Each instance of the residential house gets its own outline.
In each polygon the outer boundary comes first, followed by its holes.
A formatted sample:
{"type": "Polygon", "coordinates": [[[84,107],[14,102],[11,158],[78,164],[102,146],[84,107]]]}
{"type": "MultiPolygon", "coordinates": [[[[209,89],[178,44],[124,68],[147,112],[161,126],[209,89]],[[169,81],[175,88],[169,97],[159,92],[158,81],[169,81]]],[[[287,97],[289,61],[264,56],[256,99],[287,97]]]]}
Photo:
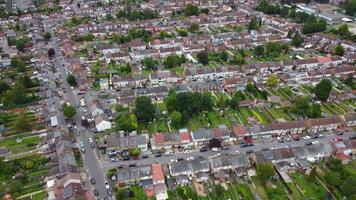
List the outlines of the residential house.
{"type": "Polygon", "coordinates": [[[212,131],[212,135],[214,138],[221,139],[221,140],[226,142],[231,140],[230,134],[230,130],[228,128],[225,124],[221,124],[223,125],[219,125],[217,128],[213,128],[212,131]]]}
{"type": "Polygon", "coordinates": [[[200,146],[204,145],[208,143],[211,138],[212,140],[212,133],[210,129],[201,129],[193,132],[191,132],[191,136],[193,144],[196,146],[200,146]]]}
{"type": "Polygon", "coordinates": [[[351,127],[356,125],[356,113],[354,112],[350,113],[348,113],[344,115],[345,126],[351,127]]]}
{"type": "Polygon", "coordinates": [[[111,129],[112,127],[111,123],[107,115],[106,114],[102,114],[100,115],[96,115],[94,118],[95,126],[97,130],[97,131],[101,132],[105,130],[111,129]]]}
{"type": "Polygon", "coordinates": [[[148,149],[148,141],[149,137],[148,134],[132,135],[124,136],[126,135],[121,132],[116,132],[109,135],[105,135],[104,140],[105,147],[109,150],[128,150],[133,148],[138,147],[140,148],[141,152],[147,151],[148,149]]]}
{"type": "Polygon", "coordinates": [[[308,120],[307,124],[309,133],[317,133],[323,131],[328,131],[335,130],[340,127],[341,127],[343,123],[342,119],[338,116],[333,116],[329,117],[315,119],[312,119],[308,120]]]}
{"type": "Polygon", "coordinates": [[[238,155],[234,154],[236,155],[227,155],[211,157],[209,160],[210,160],[211,170],[213,173],[217,172],[221,170],[234,170],[238,168],[243,168],[247,170],[248,166],[249,168],[249,163],[248,159],[246,155],[238,155]]]}

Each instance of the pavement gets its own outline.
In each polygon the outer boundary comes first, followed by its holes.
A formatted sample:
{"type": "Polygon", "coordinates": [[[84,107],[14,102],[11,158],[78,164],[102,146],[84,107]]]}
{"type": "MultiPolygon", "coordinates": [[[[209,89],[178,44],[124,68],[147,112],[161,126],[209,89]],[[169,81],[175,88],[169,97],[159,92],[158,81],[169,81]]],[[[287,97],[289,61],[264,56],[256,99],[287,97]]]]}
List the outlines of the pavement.
{"type": "MultiPolygon", "coordinates": [[[[96,150],[90,147],[89,137],[93,137],[93,133],[89,130],[85,129],[81,124],[81,119],[84,114],[80,107],[79,109],[78,107],[76,116],[72,120],[76,122],[77,130],[80,130],[80,135],[76,137],[78,147],[81,140],[84,144],[85,152],[81,154],[84,161],[84,166],[89,175],[88,181],[93,177],[97,183],[89,188],[92,190],[96,189],[99,194],[96,198],[100,199],[104,199],[106,196],[110,199],[114,199],[114,197],[109,197],[106,190],[105,185],[106,177],[102,169],[102,167],[97,156],[96,150]]],[[[61,75],[60,79],[62,83],[61,87],[65,89],[66,92],[64,93],[66,101],[70,103],[71,105],[75,106],[79,103],[77,96],[68,84],[66,80],[67,74],[67,70],[64,65],[65,61],[59,48],[57,43],[57,39],[52,29],[53,29],[51,22],[47,20],[42,21],[45,25],[47,31],[51,33],[52,37],[50,42],[51,46],[55,51],[56,53],[53,59],[57,71],[56,73],[61,75]]],[[[50,81],[50,90],[53,92],[58,90],[55,84],[55,74],[49,72],[48,74],[50,81]]],[[[57,115],[60,127],[66,127],[65,117],[62,112],[58,112],[57,115]]],[[[56,110],[61,110],[61,99],[55,95],[50,103],[54,103],[56,106],[56,110]]]]}
{"type": "Polygon", "coordinates": [[[254,146],[246,147],[241,148],[240,145],[234,145],[230,146],[228,150],[221,150],[217,152],[210,151],[203,152],[197,151],[193,151],[190,153],[186,153],[180,152],[173,155],[169,156],[162,155],[162,157],[151,157],[144,159],[124,161],[113,162],[107,161],[102,161],[102,167],[104,171],[106,171],[112,168],[120,166],[128,166],[135,163],[138,166],[143,165],[147,165],[155,163],[165,164],[171,162],[171,160],[181,158],[185,159],[189,157],[194,157],[201,156],[207,158],[211,157],[218,154],[236,153],[237,151],[242,154],[246,154],[246,151],[253,150],[251,151],[256,152],[261,151],[266,148],[272,149],[273,148],[282,148],[287,146],[290,147],[301,147],[306,145],[306,142],[318,141],[320,143],[325,143],[323,144],[329,143],[331,139],[338,137],[342,137],[344,140],[348,140],[350,135],[355,132],[346,132],[341,136],[333,134],[325,135],[322,138],[295,141],[280,143],[277,141],[264,141],[259,143],[255,143],[254,146]]]}

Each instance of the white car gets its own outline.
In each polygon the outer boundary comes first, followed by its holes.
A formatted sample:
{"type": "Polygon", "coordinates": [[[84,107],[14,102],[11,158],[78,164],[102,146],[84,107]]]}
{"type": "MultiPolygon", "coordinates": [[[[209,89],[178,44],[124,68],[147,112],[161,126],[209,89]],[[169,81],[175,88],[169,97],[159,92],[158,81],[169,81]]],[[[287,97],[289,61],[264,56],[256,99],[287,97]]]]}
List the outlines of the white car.
{"type": "Polygon", "coordinates": [[[190,157],[186,158],[189,162],[189,160],[194,160],[194,157],[190,157]]]}
{"type": "Polygon", "coordinates": [[[80,147],[84,147],[84,144],[81,140],[80,143],[80,147]]]}
{"type": "Polygon", "coordinates": [[[108,189],[110,188],[110,186],[106,180],[105,182],[105,188],[108,189]]]}
{"type": "Polygon", "coordinates": [[[318,141],[313,141],[312,144],[318,144],[320,142],[318,141]]]}
{"type": "Polygon", "coordinates": [[[93,140],[90,136],[89,138],[89,142],[92,143],[93,141],[93,140]]]}
{"type": "Polygon", "coordinates": [[[312,138],[309,136],[304,136],[303,139],[306,140],[312,138]]]}

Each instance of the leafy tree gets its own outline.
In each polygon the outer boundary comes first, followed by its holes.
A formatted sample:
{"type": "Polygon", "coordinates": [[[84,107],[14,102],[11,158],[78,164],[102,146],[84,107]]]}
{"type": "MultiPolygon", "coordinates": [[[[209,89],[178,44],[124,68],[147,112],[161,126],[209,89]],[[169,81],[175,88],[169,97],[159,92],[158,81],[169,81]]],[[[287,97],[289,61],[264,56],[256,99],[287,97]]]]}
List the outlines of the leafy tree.
{"type": "Polygon", "coordinates": [[[291,107],[291,111],[300,115],[306,115],[308,111],[309,110],[311,105],[310,104],[310,98],[307,96],[297,96],[294,101],[294,105],[291,107]]]}
{"type": "Polygon", "coordinates": [[[190,26],[189,31],[192,32],[197,32],[199,29],[199,25],[196,23],[192,23],[190,26]]]}
{"type": "Polygon", "coordinates": [[[67,79],[66,79],[68,84],[70,84],[68,85],[75,87],[73,86],[77,86],[77,84],[75,76],[72,74],[68,74],[67,79]]]}
{"type": "Polygon", "coordinates": [[[277,86],[279,81],[278,80],[277,74],[276,76],[275,74],[270,76],[269,76],[266,81],[266,83],[268,87],[275,87],[277,86]]]}
{"type": "Polygon", "coordinates": [[[184,37],[188,36],[188,31],[185,29],[178,29],[176,30],[178,34],[182,37],[184,37]]]}
{"type": "Polygon", "coordinates": [[[170,69],[174,67],[179,66],[183,63],[185,62],[185,58],[184,55],[180,56],[176,55],[170,55],[168,56],[167,56],[164,62],[165,68],[170,69]]]}
{"type": "Polygon", "coordinates": [[[356,0],[349,0],[345,7],[346,14],[351,16],[355,16],[356,10],[356,0]]]}
{"type": "Polygon", "coordinates": [[[10,63],[11,67],[18,69],[17,70],[17,72],[25,72],[26,70],[26,66],[22,61],[17,58],[12,58],[11,61],[11,65],[10,63]]]}
{"type": "Polygon", "coordinates": [[[347,24],[343,24],[338,28],[337,32],[340,36],[345,37],[349,36],[350,32],[349,31],[348,25],[347,24]]]}
{"type": "Polygon", "coordinates": [[[352,88],[353,90],[355,87],[355,83],[353,79],[354,79],[353,76],[354,75],[349,75],[343,82],[344,84],[352,88]]]}
{"type": "Polygon", "coordinates": [[[327,24],[325,20],[318,20],[320,21],[313,20],[315,21],[311,20],[303,24],[303,27],[302,31],[304,34],[308,34],[317,32],[321,32],[326,30],[327,24]]]}
{"type": "Polygon", "coordinates": [[[337,172],[329,171],[327,175],[326,177],[325,175],[325,180],[327,184],[332,186],[335,187],[339,187],[342,183],[343,182],[341,178],[337,172]]]}
{"type": "Polygon", "coordinates": [[[281,16],[283,17],[287,17],[289,14],[289,8],[287,6],[283,6],[281,10],[281,16]]]}
{"type": "Polygon", "coordinates": [[[185,192],[183,187],[181,186],[177,186],[176,189],[176,191],[179,197],[182,198],[187,198],[185,196],[185,192]]]}
{"type": "Polygon", "coordinates": [[[51,38],[51,34],[48,32],[46,32],[43,37],[44,37],[45,41],[49,41],[51,38]]]}
{"type": "Polygon", "coordinates": [[[330,80],[326,79],[323,79],[316,85],[314,93],[321,101],[325,101],[327,100],[329,96],[331,91],[332,91],[332,82],[330,80]]]}
{"type": "Polygon", "coordinates": [[[224,191],[225,191],[223,187],[219,184],[216,184],[214,189],[216,196],[220,197],[218,196],[222,197],[220,196],[224,195],[224,191]]]}
{"type": "Polygon", "coordinates": [[[143,59],[142,63],[145,67],[147,69],[151,70],[155,70],[157,69],[156,65],[154,61],[151,57],[147,57],[143,59]]]}
{"type": "Polygon", "coordinates": [[[188,4],[184,9],[184,15],[186,16],[190,16],[197,15],[195,16],[199,15],[200,11],[198,7],[197,6],[192,4],[188,4]]]}
{"type": "Polygon", "coordinates": [[[131,132],[137,129],[137,119],[135,115],[131,113],[121,113],[123,114],[119,114],[116,118],[116,129],[118,130],[122,130],[127,132],[131,132]]]}
{"type": "Polygon", "coordinates": [[[10,87],[5,81],[1,80],[0,81],[0,95],[1,95],[10,89],[10,87]]]}
{"type": "Polygon", "coordinates": [[[18,51],[24,51],[25,46],[26,48],[27,40],[25,39],[20,39],[16,41],[16,47],[18,51]]]}
{"type": "MultiPolygon", "coordinates": [[[[355,188],[356,183],[356,179],[354,175],[349,177],[345,180],[345,181],[340,187],[342,194],[343,194],[348,197],[354,197],[355,197],[356,191],[356,186],[355,188]]],[[[351,199],[353,198],[349,198],[351,199]]]]}
{"type": "Polygon", "coordinates": [[[26,95],[26,91],[25,87],[21,84],[16,82],[14,86],[4,94],[3,101],[4,105],[7,107],[22,105],[28,102],[28,99],[26,95]]]}
{"type": "Polygon", "coordinates": [[[197,55],[199,62],[203,64],[204,65],[208,64],[209,62],[209,60],[208,55],[206,51],[201,51],[203,52],[199,52],[197,55]]]}
{"type": "Polygon", "coordinates": [[[68,118],[73,118],[76,114],[76,108],[70,105],[64,104],[63,107],[63,114],[68,118]]]}
{"type": "Polygon", "coordinates": [[[345,52],[345,51],[343,46],[339,44],[340,45],[337,45],[334,49],[335,54],[339,56],[343,56],[345,52]]]}
{"type": "Polygon", "coordinates": [[[31,79],[28,75],[24,75],[24,76],[19,77],[17,81],[19,83],[23,85],[26,89],[31,88],[36,86],[37,84],[32,80],[31,79]]]}
{"type": "Polygon", "coordinates": [[[309,118],[320,118],[321,116],[321,106],[318,104],[314,104],[308,109],[307,114],[309,118]]]}
{"type": "Polygon", "coordinates": [[[153,104],[152,103],[151,99],[145,96],[140,96],[136,98],[135,103],[135,114],[139,122],[147,123],[153,120],[154,116],[155,109],[153,104]]]}
{"type": "Polygon", "coordinates": [[[213,138],[209,140],[209,145],[208,143],[209,148],[221,148],[222,144],[222,141],[221,140],[216,138],[213,138]]]}
{"type": "Polygon", "coordinates": [[[237,54],[234,58],[233,63],[239,65],[243,65],[245,63],[245,59],[244,58],[241,54],[237,54]]]}
{"type": "Polygon", "coordinates": [[[256,174],[258,178],[264,186],[267,183],[275,173],[272,163],[260,163],[262,164],[258,164],[256,168],[256,174]]]}
{"type": "Polygon", "coordinates": [[[259,22],[258,21],[255,17],[251,19],[248,25],[248,29],[251,30],[258,30],[259,28],[259,22]]]}
{"type": "Polygon", "coordinates": [[[139,147],[136,147],[129,150],[129,152],[130,156],[135,157],[139,156],[141,153],[141,151],[139,147]]]}
{"type": "Polygon", "coordinates": [[[173,128],[178,129],[181,127],[182,123],[182,117],[181,113],[177,111],[173,111],[170,116],[171,120],[171,124],[173,128]]]}
{"type": "Polygon", "coordinates": [[[260,45],[255,47],[253,53],[254,51],[254,55],[258,57],[264,55],[264,52],[265,50],[263,45],[260,45]]]}
{"type": "Polygon", "coordinates": [[[209,95],[196,92],[195,93],[189,92],[181,92],[181,93],[169,95],[165,100],[166,105],[169,112],[177,111],[181,113],[182,115],[182,120],[204,111],[210,111],[212,108],[213,103],[209,95]]]}
{"type": "Polygon", "coordinates": [[[201,11],[200,12],[205,14],[209,14],[209,9],[207,8],[203,8],[199,10],[201,11]]]}
{"type": "Polygon", "coordinates": [[[134,185],[130,187],[132,188],[131,189],[134,194],[134,199],[141,200],[147,200],[147,197],[145,192],[144,191],[142,186],[134,185]]]}
{"type": "Polygon", "coordinates": [[[296,47],[300,47],[302,45],[303,41],[303,39],[298,32],[296,32],[293,37],[292,40],[292,45],[296,47]]]}
{"type": "Polygon", "coordinates": [[[112,168],[108,170],[106,174],[109,179],[111,179],[111,176],[112,178],[115,174],[116,176],[117,170],[116,168],[112,168]]]}
{"type": "Polygon", "coordinates": [[[237,109],[239,106],[239,102],[246,99],[246,98],[242,92],[240,91],[239,91],[235,92],[235,93],[229,102],[229,104],[232,108],[237,109]]]}
{"type": "Polygon", "coordinates": [[[18,131],[26,132],[31,130],[31,123],[29,119],[26,115],[21,113],[22,114],[19,114],[16,118],[16,119],[13,123],[13,128],[18,131]]]}

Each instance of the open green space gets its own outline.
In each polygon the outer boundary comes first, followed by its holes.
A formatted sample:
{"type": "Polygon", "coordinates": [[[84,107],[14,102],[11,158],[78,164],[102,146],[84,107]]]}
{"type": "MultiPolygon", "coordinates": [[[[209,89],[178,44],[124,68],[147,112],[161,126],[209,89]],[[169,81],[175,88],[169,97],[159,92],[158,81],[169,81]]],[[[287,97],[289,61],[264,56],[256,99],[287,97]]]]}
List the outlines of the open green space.
{"type": "Polygon", "coordinates": [[[33,136],[29,137],[27,137],[20,139],[23,141],[19,142],[18,143],[16,138],[10,138],[6,139],[6,138],[0,141],[0,145],[1,147],[5,147],[14,154],[24,152],[30,151],[36,149],[36,145],[40,142],[40,138],[37,136],[33,136]]]}
{"type": "Polygon", "coordinates": [[[302,191],[304,196],[315,199],[326,199],[327,197],[327,192],[319,182],[313,178],[309,176],[307,176],[298,172],[294,172],[296,173],[291,173],[290,175],[295,183],[302,191]]]}

